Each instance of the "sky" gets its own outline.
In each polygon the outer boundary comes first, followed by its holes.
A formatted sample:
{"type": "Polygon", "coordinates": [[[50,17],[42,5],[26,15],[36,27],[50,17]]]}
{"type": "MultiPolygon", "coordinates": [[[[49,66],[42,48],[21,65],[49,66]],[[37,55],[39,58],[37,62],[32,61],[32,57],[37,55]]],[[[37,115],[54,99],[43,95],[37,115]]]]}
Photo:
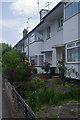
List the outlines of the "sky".
{"type": "Polygon", "coordinates": [[[40,21],[40,17],[39,12],[41,9],[48,9],[48,7],[44,7],[48,4],[46,3],[49,2],[51,3],[49,7],[49,11],[50,10],[60,1],[62,0],[0,0],[0,42],[7,43],[10,45],[14,46],[15,44],[23,38],[23,29],[26,28],[27,28],[27,22],[28,18],[32,17],[31,18],[30,20],[29,18],[28,25],[29,29],[27,30],[31,31],[40,21]],[[37,2],[39,1],[39,8],[37,2]]]}

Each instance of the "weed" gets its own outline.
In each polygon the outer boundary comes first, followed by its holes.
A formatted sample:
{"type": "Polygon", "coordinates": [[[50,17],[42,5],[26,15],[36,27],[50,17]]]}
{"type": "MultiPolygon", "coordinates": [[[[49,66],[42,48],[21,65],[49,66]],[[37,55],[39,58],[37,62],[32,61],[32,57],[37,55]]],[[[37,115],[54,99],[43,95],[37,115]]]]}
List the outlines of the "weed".
{"type": "Polygon", "coordinates": [[[53,80],[52,83],[53,85],[57,84],[58,85],[62,85],[62,82],[58,80],[53,80]]]}
{"type": "Polygon", "coordinates": [[[58,115],[55,113],[51,115],[51,118],[58,118],[58,115]]]}
{"type": "Polygon", "coordinates": [[[69,110],[68,113],[71,114],[75,114],[75,111],[71,110],[69,110]]]}

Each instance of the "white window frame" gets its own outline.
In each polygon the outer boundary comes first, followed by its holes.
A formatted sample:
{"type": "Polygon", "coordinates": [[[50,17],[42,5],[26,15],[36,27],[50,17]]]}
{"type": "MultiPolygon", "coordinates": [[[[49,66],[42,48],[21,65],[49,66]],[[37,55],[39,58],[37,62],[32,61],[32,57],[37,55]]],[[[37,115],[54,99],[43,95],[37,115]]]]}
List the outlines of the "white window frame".
{"type": "Polygon", "coordinates": [[[74,0],[70,1],[66,4],[64,6],[64,21],[68,20],[69,19],[75,15],[79,12],[79,8],[78,7],[78,12],[76,12],[70,16],[71,17],[66,18],[65,9],[74,2],[79,2],[77,0],[74,0]]]}
{"type": "Polygon", "coordinates": [[[43,55],[39,55],[39,66],[43,65],[41,64],[40,63],[40,56],[43,56],[43,60],[42,61],[44,60],[44,56],[43,55]]]}
{"type": "Polygon", "coordinates": [[[66,63],[80,63],[80,61],[68,61],[68,60],[67,56],[68,52],[67,50],[76,48],[80,48],[80,45],[76,45],[76,43],[80,42],[80,41],[76,41],[71,43],[66,44],[66,63]],[[75,46],[68,47],[69,44],[73,44],[74,42],[75,46]]]}
{"type": "Polygon", "coordinates": [[[58,18],[58,30],[62,30],[63,28],[63,23],[62,25],[63,17],[64,16],[62,16],[58,18]]]}
{"type": "Polygon", "coordinates": [[[51,26],[48,26],[47,29],[47,40],[50,39],[51,35],[51,26]]]}
{"type": "Polygon", "coordinates": [[[43,56],[43,60],[42,61],[44,60],[44,55],[42,54],[40,55],[38,55],[30,56],[30,63],[31,61],[31,60],[34,56],[34,61],[36,56],[37,58],[37,64],[33,66],[37,67],[35,66],[41,66],[39,60],[40,62],[39,57],[42,56],[43,56]]]}

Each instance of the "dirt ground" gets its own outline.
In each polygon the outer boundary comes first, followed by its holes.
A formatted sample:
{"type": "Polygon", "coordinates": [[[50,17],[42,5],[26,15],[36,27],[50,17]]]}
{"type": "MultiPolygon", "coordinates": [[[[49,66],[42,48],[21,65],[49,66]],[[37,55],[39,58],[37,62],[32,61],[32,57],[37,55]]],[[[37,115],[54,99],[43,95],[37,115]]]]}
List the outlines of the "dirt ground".
{"type": "Polygon", "coordinates": [[[60,106],[55,106],[55,107],[51,105],[44,105],[42,109],[44,109],[40,112],[41,111],[37,112],[36,111],[36,115],[40,118],[80,118],[80,103],[76,102],[76,103],[67,102],[69,103],[64,104],[60,106]]]}

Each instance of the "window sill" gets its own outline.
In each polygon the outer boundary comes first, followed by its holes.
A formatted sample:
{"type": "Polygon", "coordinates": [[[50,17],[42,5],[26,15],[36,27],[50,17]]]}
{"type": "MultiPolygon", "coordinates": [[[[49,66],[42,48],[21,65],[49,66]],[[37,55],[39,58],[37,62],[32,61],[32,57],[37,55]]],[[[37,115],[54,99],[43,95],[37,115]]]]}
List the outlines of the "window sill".
{"type": "Polygon", "coordinates": [[[52,37],[50,37],[45,40],[48,40],[52,37]]]}
{"type": "Polygon", "coordinates": [[[45,40],[36,40],[38,41],[34,41],[29,44],[30,45],[36,42],[43,42],[45,40]]]}
{"type": "Polygon", "coordinates": [[[64,64],[80,64],[80,62],[67,62],[64,64]]]}
{"type": "Polygon", "coordinates": [[[40,67],[42,66],[34,65],[34,67],[40,67]]]}
{"type": "Polygon", "coordinates": [[[58,28],[57,32],[61,31],[62,29],[63,31],[63,26],[62,26],[58,28]]]}

